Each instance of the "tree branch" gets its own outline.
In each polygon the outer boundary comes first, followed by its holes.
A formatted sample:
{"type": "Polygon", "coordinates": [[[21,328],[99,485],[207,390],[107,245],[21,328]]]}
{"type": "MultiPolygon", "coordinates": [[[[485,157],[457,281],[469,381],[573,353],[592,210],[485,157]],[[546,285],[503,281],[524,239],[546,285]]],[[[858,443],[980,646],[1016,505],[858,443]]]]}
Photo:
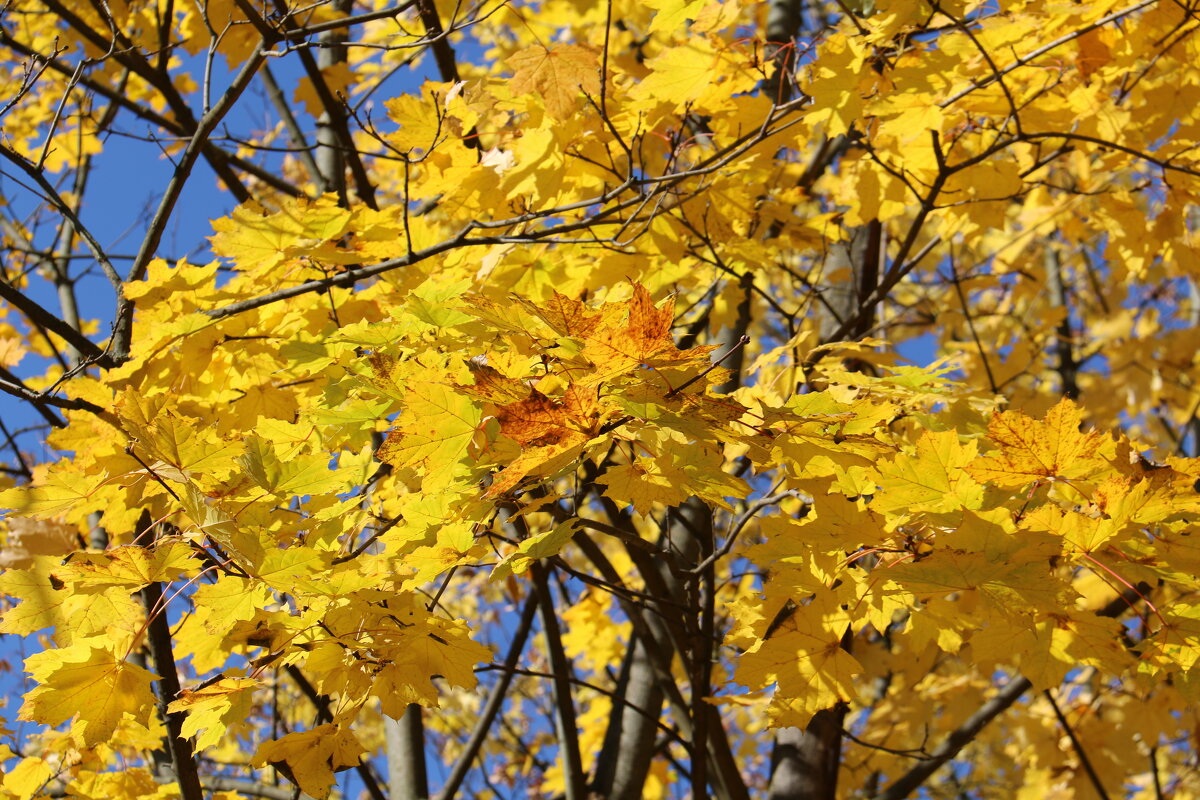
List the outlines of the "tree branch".
{"type": "MultiPolygon", "coordinates": [[[[59,336],[69,345],[77,350],[85,359],[95,363],[102,364],[107,362],[107,357],[101,349],[69,324],[52,313],[3,280],[0,280],[0,298],[7,302],[23,314],[33,323],[59,336]]],[[[7,148],[0,148],[0,153],[7,153],[7,148]]]]}
{"type": "Polygon", "coordinates": [[[539,596],[533,593],[527,599],[504,660],[505,670],[501,672],[479,716],[477,723],[460,756],[451,771],[439,795],[440,800],[451,800],[456,794],[486,739],[492,724],[501,707],[512,680],[515,668],[528,638],[539,603],[539,596]]]}
{"type": "Polygon", "coordinates": [[[1049,689],[1045,689],[1043,694],[1051,706],[1060,725],[1068,737],[1085,772],[1101,800],[1109,800],[1109,796],[1104,787],[1095,769],[1087,755],[1085,750],[1049,689]]]}
{"type": "MultiPolygon", "coordinates": [[[[111,24],[110,31],[114,38],[110,41],[98,32],[59,0],[46,0],[47,6],[58,16],[102,52],[108,52],[116,61],[141,78],[157,90],[179,122],[183,135],[192,136],[196,131],[198,126],[187,102],[175,87],[170,74],[165,68],[156,69],[111,19],[109,15],[103,14],[111,24]]],[[[216,148],[205,148],[204,154],[216,173],[240,202],[249,198],[249,193],[229,165],[228,155],[216,148]]]]}
{"type": "Polygon", "coordinates": [[[556,712],[555,722],[563,768],[566,800],[585,800],[585,783],[579,744],[579,736],[570,684],[571,667],[562,644],[556,608],[550,589],[546,571],[540,562],[534,562],[529,568],[541,611],[542,624],[554,678],[554,704],[556,712]]]}
{"type": "MultiPolygon", "coordinates": [[[[269,44],[264,40],[252,53],[221,97],[201,118],[170,179],[127,276],[127,283],[143,280],[150,262],[156,254],[159,243],[186,183],[210,133],[231,109],[253,79],[265,58],[264,49],[269,44]]],[[[122,300],[119,306],[112,341],[109,349],[113,362],[120,363],[128,359],[132,328],[134,303],[122,300]]]]}
{"type": "Polygon", "coordinates": [[[76,232],[83,238],[89,249],[111,284],[120,292],[121,279],[105,252],[91,232],[79,219],[72,208],[63,199],[55,188],[45,177],[41,169],[26,158],[5,146],[0,146],[0,155],[26,174],[44,194],[44,199],[52,205],[56,211],[71,222],[75,227],[76,232]]]}
{"type": "MultiPolygon", "coordinates": [[[[319,127],[323,125],[333,134],[334,141],[323,140],[324,145],[339,148],[340,155],[339,162],[344,158],[354,179],[356,195],[371,209],[378,209],[374,188],[348,126],[348,118],[343,105],[330,90],[319,65],[307,49],[299,49],[298,54],[304,69],[322,106],[323,114],[318,123],[319,127]]],[[[336,176],[322,174],[328,185],[336,189],[341,180],[336,176]]],[[[275,0],[276,8],[282,13],[287,13],[288,9],[284,0],[275,0]]],[[[338,38],[337,27],[321,34],[338,38]]],[[[249,10],[249,4],[244,2],[243,7],[249,10]]],[[[285,24],[289,24],[290,16],[285,18],[285,24]]],[[[322,167],[327,169],[332,166],[327,164],[322,167]]],[[[286,37],[286,30],[280,33],[286,37]]]]}
{"type": "MultiPolygon", "coordinates": [[[[141,598],[148,617],[147,643],[154,662],[155,672],[161,677],[157,687],[158,708],[166,729],[164,746],[169,754],[174,776],[178,783],[182,800],[204,800],[203,791],[191,742],[181,734],[187,712],[168,712],[168,705],[180,695],[180,686],[161,582],[152,582],[141,589],[141,598]]],[[[152,520],[149,511],[143,509],[137,524],[137,534],[139,538],[152,528],[152,520]]]]}
{"type": "Polygon", "coordinates": [[[901,800],[917,789],[920,785],[947,762],[954,758],[961,749],[972,741],[975,737],[989,722],[1008,708],[1027,691],[1032,687],[1032,683],[1023,676],[1012,681],[984,704],[955,730],[934,750],[929,759],[918,762],[904,775],[891,784],[875,800],[901,800]]]}
{"type": "Polygon", "coordinates": [[[266,88],[268,97],[288,132],[290,138],[297,149],[297,153],[315,184],[323,185],[324,179],[313,155],[311,146],[308,142],[291,107],[287,101],[268,64],[264,62],[259,73],[266,88]]]}
{"type": "Polygon", "coordinates": [[[428,36],[441,79],[445,82],[456,83],[460,81],[455,54],[444,33],[434,0],[416,0],[419,15],[428,36]]]}
{"type": "Polygon", "coordinates": [[[409,704],[400,720],[384,719],[388,772],[389,800],[425,800],[429,795],[425,758],[423,714],[422,707],[416,704],[409,704]]]}
{"type": "MultiPolygon", "coordinates": [[[[985,703],[942,742],[929,758],[918,763],[881,793],[874,800],[903,800],[943,765],[952,759],[993,719],[1014,703],[1033,686],[1024,676],[1013,680],[995,696],[985,703]]],[[[1097,612],[1097,616],[1115,618],[1129,609],[1136,600],[1142,599],[1149,588],[1148,584],[1142,583],[1119,595],[1103,609],[1097,612]]]]}
{"type": "MultiPolygon", "coordinates": [[[[319,693],[299,668],[289,664],[284,669],[317,710],[319,722],[324,723],[333,721],[333,716],[329,699],[319,693]]],[[[355,768],[366,789],[372,800],[388,800],[387,796],[384,791],[370,761],[360,761],[355,768]]]]}
{"type": "Polygon", "coordinates": [[[618,679],[602,749],[596,759],[596,771],[591,788],[596,794],[609,800],[637,800],[643,796],[645,782],[654,754],[654,740],[664,697],[645,640],[636,630],[631,635],[618,679]]]}
{"type": "MultiPolygon", "coordinates": [[[[265,800],[297,800],[298,795],[295,789],[283,786],[275,786],[254,781],[221,776],[201,778],[201,784],[204,789],[213,792],[230,791],[261,798],[265,800]]],[[[298,797],[302,800],[312,800],[306,795],[302,794],[298,797]]]]}
{"type": "MultiPolygon", "coordinates": [[[[129,111],[137,117],[158,127],[174,136],[187,137],[193,130],[178,122],[134,101],[119,91],[81,75],[77,82],[79,86],[108,100],[121,108],[129,111]]],[[[304,192],[275,173],[234,154],[219,149],[210,143],[205,146],[204,156],[210,164],[225,163],[241,171],[277,191],[289,196],[303,196],[304,192]]],[[[6,31],[0,30],[0,44],[26,57],[44,60],[52,70],[68,77],[74,76],[74,68],[54,58],[47,58],[14,39],[6,31]]],[[[249,197],[239,181],[230,182],[226,172],[214,166],[214,170],[230,187],[235,196],[249,197]]]]}
{"type": "Polygon", "coordinates": [[[65,428],[67,423],[60,417],[52,412],[48,407],[53,407],[71,410],[84,410],[94,413],[99,413],[105,410],[83,399],[67,399],[43,392],[36,392],[26,386],[22,380],[4,368],[0,366],[0,390],[32,404],[43,418],[54,427],[65,428]]]}

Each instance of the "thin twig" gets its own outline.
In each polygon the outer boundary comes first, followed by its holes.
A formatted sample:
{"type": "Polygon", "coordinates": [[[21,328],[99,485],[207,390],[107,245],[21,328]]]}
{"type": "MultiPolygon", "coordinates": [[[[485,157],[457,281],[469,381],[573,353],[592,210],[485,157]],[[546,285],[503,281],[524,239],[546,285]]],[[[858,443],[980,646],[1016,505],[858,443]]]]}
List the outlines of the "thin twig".
{"type": "Polygon", "coordinates": [[[722,546],[703,560],[694,568],[688,571],[691,580],[695,580],[718,560],[730,552],[740,533],[753,517],[762,509],[780,502],[785,499],[800,497],[800,493],[794,490],[787,491],[761,498],[753,503],[738,519],[731,527],[731,531],[722,546]]]}
{"type": "Polygon", "coordinates": [[[54,206],[55,210],[71,222],[112,285],[120,292],[122,280],[96,238],[92,234],[90,230],[83,224],[70,206],[46,178],[42,171],[26,158],[5,146],[0,146],[0,155],[26,174],[38,187],[43,193],[44,199],[54,206]]]}
{"type": "Polygon", "coordinates": [[[938,107],[943,109],[976,90],[987,86],[1012,71],[1028,64],[1040,56],[1062,45],[1079,38],[1098,28],[1155,4],[1159,0],[1143,0],[1134,5],[1108,15],[1044,45],[1019,58],[1011,64],[988,75],[940,102],[938,107]]]}
{"type": "Polygon", "coordinates": [[[1102,800],[1108,800],[1109,797],[1085,750],[1049,689],[1045,689],[1042,693],[1051,706],[1059,723],[1067,735],[1078,758],[1094,789],[1102,800]]]}
{"type": "Polygon", "coordinates": [[[747,345],[750,341],[749,335],[743,335],[726,352],[699,374],[686,381],[679,386],[674,388],[664,396],[671,397],[680,393],[685,389],[703,378],[732,356],[739,350],[747,345]]]}

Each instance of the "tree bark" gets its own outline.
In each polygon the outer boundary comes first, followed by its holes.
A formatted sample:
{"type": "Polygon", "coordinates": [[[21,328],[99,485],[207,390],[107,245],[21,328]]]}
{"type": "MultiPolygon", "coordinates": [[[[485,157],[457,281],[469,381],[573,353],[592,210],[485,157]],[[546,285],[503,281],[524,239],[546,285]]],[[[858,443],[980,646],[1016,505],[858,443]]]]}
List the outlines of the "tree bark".
{"type": "Polygon", "coordinates": [[[784,728],[777,733],[771,757],[771,779],[768,792],[768,800],[835,800],[841,752],[842,726],[846,711],[845,705],[819,711],[803,731],[797,728],[784,728]]]}
{"type": "MultiPolygon", "coordinates": [[[[717,712],[702,698],[711,692],[707,684],[712,655],[711,649],[698,646],[702,628],[683,629],[677,610],[658,607],[645,616],[649,639],[634,634],[624,659],[602,749],[597,761],[597,770],[590,787],[592,792],[609,800],[640,798],[652,761],[657,718],[664,704],[663,669],[669,671],[673,651],[685,659],[693,685],[690,709],[672,702],[673,715],[688,717],[678,724],[687,723],[694,742],[692,765],[694,784],[693,794],[702,797],[711,780],[721,797],[744,797],[746,792],[717,712]],[[650,713],[642,714],[632,711],[630,704],[650,713]],[[696,654],[710,663],[698,663],[696,654]]],[[[689,566],[701,560],[713,547],[712,513],[706,504],[693,498],[670,513],[660,545],[669,547],[675,559],[689,566]]],[[[743,348],[738,345],[749,325],[752,276],[748,274],[741,281],[742,296],[736,322],[716,337],[720,355],[734,351],[723,363],[732,376],[718,391],[726,393],[739,387],[743,348]]],[[[647,589],[678,604],[689,600],[689,590],[663,563],[631,548],[630,555],[647,582],[647,589]]],[[[702,593],[692,590],[693,620],[703,620],[702,593]]],[[[619,524],[620,511],[609,503],[608,512],[614,524],[619,524]]]]}
{"type": "Polygon", "coordinates": [[[388,767],[388,778],[389,800],[426,800],[429,794],[424,746],[424,732],[421,706],[414,704],[409,704],[401,720],[384,717],[385,743],[388,767]]]}
{"type": "MultiPolygon", "coordinates": [[[[345,174],[345,158],[341,148],[348,143],[343,142],[335,117],[339,112],[333,108],[327,108],[317,119],[316,148],[315,161],[323,183],[322,191],[335,193],[341,206],[345,207],[349,204],[345,174]]],[[[344,44],[347,37],[344,30],[331,30],[321,35],[322,46],[317,51],[317,65],[322,70],[346,61],[348,53],[344,44]]],[[[333,0],[332,11],[340,16],[346,16],[351,10],[351,0],[333,0]]]]}
{"type": "MultiPolygon", "coordinates": [[[[204,795],[191,742],[182,735],[182,727],[186,717],[184,712],[168,713],[167,706],[179,696],[180,686],[161,584],[153,581],[141,590],[141,598],[148,617],[147,645],[153,659],[155,671],[161,679],[156,685],[158,710],[166,729],[163,745],[173,778],[177,782],[182,800],[203,800],[204,795]]],[[[151,516],[144,509],[137,524],[137,535],[141,538],[151,527],[151,516]]],[[[160,770],[167,765],[160,762],[160,770]]]]}
{"type": "Polygon", "coordinates": [[[642,796],[643,788],[653,758],[656,727],[646,714],[638,713],[631,706],[647,711],[657,720],[663,705],[663,694],[645,641],[634,632],[619,675],[616,695],[626,702],[614,703],[602,747],[597,759],[596,773],[592,783],[592,792],[610,800],[636,800],[642,796]]]}

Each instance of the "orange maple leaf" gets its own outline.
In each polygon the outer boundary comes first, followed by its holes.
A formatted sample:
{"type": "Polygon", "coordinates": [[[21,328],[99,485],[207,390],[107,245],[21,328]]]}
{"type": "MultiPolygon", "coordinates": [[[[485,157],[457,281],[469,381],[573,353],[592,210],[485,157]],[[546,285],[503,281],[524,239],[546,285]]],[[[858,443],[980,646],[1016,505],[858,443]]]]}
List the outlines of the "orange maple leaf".
{"type": "Polygon", "coordinates": [[[599,431],[604,417],[595,390],[571,384],[560,401],[533,390],[525,399],[500,407],[496,415],[501,427],[501,433],[521,445],[522,453],[495,476],[485,496],[489,498],[495,497],[517,485],[525,476],[535,471],[548,474],[576,456],[599,431]]]}
{"type": "Polygon", "coordinates": [[[679,365],[705,357],[714,350],[716,346],[701,346],[680,351],[670,332],[674,319],[674,303],[673,298],[656,308],[645,286],[635,283],[633,296],[623,305],[628,312],[628,319],[607,315],[588,337],[582,354],[597,367],[590,380],[596,382],[618,376],[641,366],[660,367],[679,365]]]}

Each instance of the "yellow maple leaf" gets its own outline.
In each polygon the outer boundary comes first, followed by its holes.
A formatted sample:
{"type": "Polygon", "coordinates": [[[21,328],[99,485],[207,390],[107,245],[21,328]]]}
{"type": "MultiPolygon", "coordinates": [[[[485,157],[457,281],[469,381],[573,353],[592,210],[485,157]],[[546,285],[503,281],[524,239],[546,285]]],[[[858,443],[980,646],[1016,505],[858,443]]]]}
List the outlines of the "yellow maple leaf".
{"type": "Polygon", "coordinates": [[[610,595],[604,592],[588,591],[569,609],[562,614],[566,629],[562,637],[565,652],[583,666],[601,667],[623,657],[627,650],[632,625],[627,621],[617,622],[611,615],[612,600],[610,595]]]}
{"type": "Polygon", "coordinates": [[[633,97],[652,99],[678,106],[696,100],[712,87],[718,73],[715,69],[721,60],[721,55],[717,53],[708,39],[694,37],[685,44],[668,49],[647,62],[653,72],[632,90],[633,97]]]}
{"type": "Polygon", "coordinates": [[[507,59],[506,64],[515,71],[509,86],[514,95],[536,93],[542,95],[548,115],[558,120],[565,120],[575,112],[577,96],[581,91],[593,96],[597,96],[600,90],[598,52],[591,47],[577,44],[565,44],[547,48],[538,43],[516,53],[507,59]]]}
{"type": "Polygon", "coordinates": [[[988,428],[988,438],[1000,448],[998,453],[978,458],[964,467],[969,474],[981,483],[992,483],[1008,489],[1019,489],[1035,481],[1070,480],[1089,476],[1105,465],[1097,453],[1102,437],[1097,431],[1081,432],[1082,414],[1079,408],[1067,398],[1063,398],[1040,422],[1017,412],[1007,411],[994,414],[988,428]]]}
{"type": "Polygon", "coordinates": [[[238,445],[220,439],[212,429],[193,417],[180,415],[168,396],[145,397],[129,387],[118,399],[116,406],[121,423],[134,442],[136,453],[158,477],[181,483],[195,476],[203,476],[209,480],[225,478],[236,470],[235,456],[241,451],[238,445]]]}
{"type": "Polygon", "coordinates": [[[462,137],[461,125],[458,120],[441,112],[436,99],[425,96],[402,95],[385,101],[384,105],[390,118],[400,126],[399,130],[388,135],[387,139],[399,150],[406,152],[417,150],[428,152],[446,139],[462,137]]]}
{"type": "MultiPolygon", "coordinates": [[[[344,99],[348,94],[347,90],[360,80],[360,76],[354,72],[346,62],[340,61],[320,69],[321,77],[330,95],[336,99],[344,99]]],[[[303,104],[308,112],[316,118],[325,112],[325,106],[311,78],[305,76],[300,79],[293,96],[294,101],[303,104]]]]}
{"type": "Polygon", "coordinates": [[[251,574],[269,586],[281,592],[300,590],[321,594],[336,593],[339,587],[329,584],[327,570],[332,556],[329,552],[301,546],[268,550],[251,574]]]}
{"type": "Polygon", "coordinates": [[[1069,670],[1081,666],[1075,659],[1065,657],[1060,648],[1055,647],[1053,621],[1036,619],[1031,615],[1014,615],[1012,620],[994,617],[989,619],[987,625],[972,633],[970,639],[972,657],[982,664],[998,666],[1020,666],[1021,674],[1039,688],[1056,687],[1069,670]]]}
{"type": "Polygon", "coordinates": [[[1107,521],[1072,511],[1066,511],[1053,504],[1048,504],[1035,509],[1022,520],[1022,528],[1035,531],[1042,531],[1063,539],[1074,550],[1084,553],[1090,553],[1101,548],[1116,531],[1107,521]]]}
{"type": "Polygon", "coordinates": [[[20,603],[6,611],[0,624],[0,632],[25,636],[38,630],[60,624],[66,611],[65,607],[72,595],[60,580],[52,575],[53,571],[58,565],[59,559],[48,557],[37,557],[29,570],[9,569],[0,574],[0,594],[19,599],[20,603]]]}
{"type": "Polygon", "coordinates": [[[455,387],[475,397],[498,405],[502,405],[523,400],[529,393],[531,382],[516,379],[505,375],[487,364],[469,364],[475,382],[468,386],[455,387]]]}
{"type": "Polygon", "coordinates": [[[334,774],[358,765],[365,750],[351,731],[329,722],[306,731],[291,733],[277,740],[265,742],[259,746],[251,762],[253,766],[261,767],[269,763],[303,792],[319,800],[328,799],[334,780],[334,774]]]}
{"type": "Polygon", "coordinates": [[[1011,563],[990,560],[985,553],[971,553],[948,550],[938,550],[917,562],[908,562],[890,567],[887,575],[898,584],[919,597],[929,596],[942,597],[958,593],[961,607],[970,609],[976,598],[984,602],[983,612],[1002,616],[1022,607],[1053,609],[1071,601],[1070,590],[1052,579],[1047,559],[1039,559],[1011,563]]]}
{"type": "Polygon", "coordinates": [[[776,695],[786,712],[779,724],[804,724],[818,711],[855,697],[853,677],[863,671],[860,663],[842,647],[842,639],[850,622],[848,614],[829,597],[822,597],[790,613],[767,638],[760,639],[738,659],[735,680],[748,686],[761,687],[776,683],[776,695]]]}
{"type": "Polygon", "coordinates": [[[207,613],[203,621],[205,629],[212,634],[221,634],[229,630],[234,623],[252,619],[257,609],[265,606],[270,597],[269,590],[259,582],[222,574],[214,584],[204,584],[197,587],[192,599],[198,608],[206,609],[207,613]]]}
{"type": "Polygon", "coordinates": [[[78,715],[79,720],[74,729],[82,738],[84,746],[89,747],[109,741],[126,712],[142,725],[148,724],[155,702],[150,685],[158,676],[117,656],[101,637],[81,640],[67,648],[48,650],[26,658],[25,669],[40,684],[25,695],[25,702],[20,711],[21,719],[57,726],[78,715]]]}
{"type": "Polygon", "coordinates": [[[0,491],[0,509],[12,509],[16,514],[37,519],[44,519],[61,515],[91,497],[93,493],[108,481],[108,474],[85,474],[67,462],[62,462],[51,471],[42,466],[35,470],[35,480],[32,485],[13,488],[0,491]]]}
{"type": "Polygon", "coordinates": [[[572,538],[577,520],[572,518],[543,533],[533,535],[521,542],[516,551],[508,555],[498,563],[491,573],[490,580],[494,581],[523,573],[537,560],[557,555],[572,538]]]}
{"type": "Polygon", "coordinates": [[[609,487],[604,491],[605,496],[622,505],[632,505],[636,513],[648,515],[656,502],[668,506],[679,505],[688,498],[684,488],[689,478],[681,468],[662,458],[638,458],[632,463],[611,467],[595,482],[609,487]]]}
{"type": "MultiPolygon", "coordinates": [[[[251,201],[236,208],[230,216],[213,221],[212,251],[218,255],[230,258],[244,271],[268,270],[289,260],[311,252],[324,244],[342,236],[350,224],[352,213],[337,206],[335,197],[325,196],[313,201],[293,198],[282,201],[279,212],[270,212],[251,201]]],[[[322,256],[328,258],[329,254],[322,251],[322,256]]]]}
{"type": "Polygon", "coordinates": [[[822,46],[819,58],[815,59],[807,67],[807,80],[802,82],[802,88],[813,100],[813,110],[809,112],[808,119],[814,124],[825,122],[827,135],[839,135],[849,130],[862,115],[874,76],[865,64],[860,51],[844,33],[836,32],[827,39],[822,46]]]}
{"type": "Polygon", "coordinates": [[[65,524],[59,520],[38,520],[13,517],[5,520],[4,543],[0,555],[0,569],[27,568],[32,565],[37,555],[54,555],[60,558],[79,548],[81,541],[79,527],[65,524]]]}
{"type": "MultiPolygon", "coordinates": [[[[519,296],[513,299],[542,320],[559,335],[565,337],[586,338],[604,319],[617,317],[622,313],[619,304],[607,304],[598,309],[593,309],[581,301],[553,291],[548,299],[537,304],[519,296]]],[[[491,307],[484,298],[469,297],[468,301],[474,306],[478,314],[498,315],[504,312],[500,309],[491,307]]],[[[519,320],[494,319],[489,321],[502,327],[525,331],[519,320]]]]}
{"type": "Polygon", "coordinates": [[[398,417],[392,430],[376,455],[378,459],[399,469],[414,468],[431,478],[449,480],[455,466],[466,453],[481,418],[479,403],[456,389],[460,375],[471,375],[460,360],[443,361],[433,358],[429,365],[404,362],[393,364],[377,361],[373,363],[374,376],[372,380],[382,391],[395,396],[404,403],[404,409],[398,417]]]}
{"type": "Polygon", "coordinates": [[[402,583],[403,590],[409,591],[430,581],[453,567],[469,562],[475,558],[479,551],[475,537],[473,524],[462,519],[437,525],[434,544],[418,546],[405,553],[404,565],[417,571],[402,583]]]}
{"type": "Polygon", "coordinates": [[[151,583],[173,579],[182,573],[189,573],[200,565],[192,556],[192,547],[179,539],[165,539],[151,549],[133,545],[122,546],[103,553],[79,554],[58,571],[60,578],[78,583],[82,586],[122,586],[134,591],[151,583]]]}
{"type": "MultiPolygon", "coordinates": [[[[108,798],[137,798],[141,800],[170,800],[180,797],[178,783],[173,782],[162,784],[155,780],[156,775],[146,768],[134,768],[126,765],[118,772],[104,772],[98,773],[82,770],[75,773],[70,782],[72,796],[81,800],[104,800],[108,798]]],[[[219,800],[214,794],[213,800],[219,800]]]]}
{"type": "Polygon", "coordinates": [[[369,447],[356,454],[341,452],[336,468],[330,468],[330,454],[324,451],[308,454],[297,453],[282,457],[276,448],[276,444],[253,433],[246,441],[246,451],[238,460],[256,484],[270,492],[283,495],[304,495],[335,494],[344,492],[360,478],[367,477],[362,474],[363,464],[371,461],[372,454],[369,447]]]}
{"type": "MultiPolygon", "coordinates": [[[[772,537],[763,547],[788,548],[787,538],[792,538],[791,549],[796,552],[795,539],[801,539],[822,551],[852,552],[862,547],[874,547],[887,538],[874,506],[865,507],[858,501],[851,500],[840,494],[816,495],[812,502],[813,511],[798,524],[790,519],[780,519],[770,527],[789,532],[789,536],[772,537]]],[[[764,558],[771,558],[770,551],[764,551],[764,558]]]]}
{"type": "Polygon", "coordinates": [[[251,714],[253,703],[253,690],[260,682],[251,678],[223,678],[195,690],[181,690],[178,699],[170,703],[167,709],[169,713],[186,712],[187,716],[182,726],[181,735],[193,739],[197,751],[219,744],[230,724],[244,722],[251,714]]]}
{"type": "Polygon", "coordinates": [[[28,351],[16,329],[6,324],[0,324],[0,365],[7,368],[16,366],[28,351]]]}
{"type": "Polygon", "coordinates": [[[1109,45],[1111,40],[1103,29],[1087,31],[1077,39],[1078,54],[1075,58],[1075,63],[1085,80],[1098,70],[1113,60],[1113,53],[1109,45]]]}
{"type": "Polygon", "coordinates": [[[878,465],[880,490],[871,502],[872,509],[886,514],[924,511],[933,512],[951,511],[961,507],[979,509],[983,500],[983,488],[962,469],[976,458],[976,442],[961,444],[956,431],[934,432],[926,431],[917,443],[915,455],[899,454],[891,461],[878,465]]]}
{"type": "Polygon", "coordinates": [[[436,708],[440,697],[434,680],[469,689],[476,685],[475,665],[493,658],[490,649],[471,640],[465,621],[448,619],[430,613],[419,596],[409,592],[392,594],[384,607],[352,598],[336,612],[325,617],[325,624],[340,637],[342,646],[318,647],[307,658],[305,666],[310,671],[329,676],[331,670],[338,675],[323,679],[326,690],[379,697],[382,712],[397,719],[403,716],[408,702],[436,708]],[[354,664],[354,658],[347,658],[347,644],[361,652],[369,653],[374,662],[354,664]]]}
{"type": "Polygon", "coordinates": [[[39,794],[56,772],[56,768],[42,758],[35,756],[31,756],[22,759],[12,768],[6,771],[3,777],[3,787],[6,792],[11,793],[19,800],[29,800],[39,794]]]}
{"type": "Polygon", "coordinates": [[[405,649],[404,657],[396,661],[397,668],[402,669],[409,665],[409,674],[427,677],[440,676],[450,685],[465,688],[473,688],[477,682],[474,666],[479,663],[488,661],[494,656],[491,649],[472,640],[466,623],[461,620],[447,620],[427,615],[420,636],[405,649]]]}
{"type": "Polygon", "coordinates": [[[649,33],[664,32],[672,32],[686,24],[688,20],[695,20],[698,13],[706,4],[709,0],[646,0],[644,4],[657,10],[649,29],[649,33]]]}
{"type": "Polygon", "coordinates": [[[26,635],[45,628],[54,627],[54,641],[62,647],[92,636],[107,634],[113,643],[129,641],[126,637],[132,637],[141,623],[141,607],[130,592],[130,585],[123,581],[80,581],[72,565],[62,566],[57,558],[37,557],[29,570],[9,569],[0,576],[0,593],[22,601],[4,613],[0,633],[26,635]]]}

